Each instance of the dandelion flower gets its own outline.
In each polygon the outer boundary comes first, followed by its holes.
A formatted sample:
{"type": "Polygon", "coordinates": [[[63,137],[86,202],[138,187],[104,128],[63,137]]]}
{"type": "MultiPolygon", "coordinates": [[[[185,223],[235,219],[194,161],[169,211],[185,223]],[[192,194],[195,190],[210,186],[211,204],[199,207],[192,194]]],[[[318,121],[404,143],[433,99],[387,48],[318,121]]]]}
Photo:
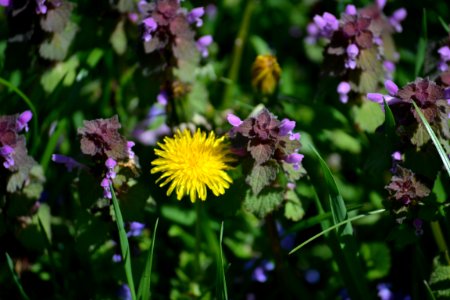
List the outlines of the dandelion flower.
{"type": "Polygon", "coordinates": [[[258,55],[252,66],[252,84],[257,91],[263,94],[268,95],[273,94],[276,88],[281,75],[281,69],[279,65],[275,56],[271,55],[258,55]]]}
{"type": "Polygon", "coordinates": [[[151,173],[163,173],[157,181],[165,180],[159,185],[162,187],[170,183],[167,193],[169,196],[175,189],[178,201],[185,195],[189,195],[191,202],[195,202],[197,197],[204,201],[207,195],[207,187],[211,190],[214,195],[218,196],[225,193],[225,189],[229,188],[230,184],[232,180],[226,172],[226,170],[231,168],[226,163],[233,161],[225,142],[225,137],[217,138],[213,132],[207,134],[198,130],[193,134],[187,128],[182,131],[177,131],[173,137],[166,137],[163,144],[157,143],[161,149],[155,149],[155,154],[159,157],[152,162],[153,167],[151,173]]]}

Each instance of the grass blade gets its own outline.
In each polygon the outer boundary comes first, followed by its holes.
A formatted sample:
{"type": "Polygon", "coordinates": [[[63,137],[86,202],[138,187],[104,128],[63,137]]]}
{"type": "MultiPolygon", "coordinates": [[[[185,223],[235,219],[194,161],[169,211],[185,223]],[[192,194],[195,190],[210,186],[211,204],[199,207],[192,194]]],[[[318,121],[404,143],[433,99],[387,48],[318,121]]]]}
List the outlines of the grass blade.
{"type": "Polygon", "coordinates": [[[442,17],[439,16],[438,18],[442,26],[447,33],[450,33],[450,28],[448,24],[444,21],[442,17]]]}
{"type": "Polygon", "coordinates": [[[355,216],[344,221],[338,223],[315,235],[299,245],[293,249],[289,252],[290,255],[301,249],[301,248],[318,238],[333,230],[338,228],[343,225],[345,225],[352,222],[365,217],[385,212],[387,210],[383,209],[379,209],[379,210],[372,211],[367,213],[355,216]]]}
{"type": "Polygon", "coordinates": [[[427,281],[425,280],[423,281],[426,288],[427,294],[429,300],[436,300],[436,299],[427,281]]]}
{"type": "Polygon", "coordinates": [[[422,35],[419,40],[418,45],[416,57],[415,73],[415,77],[418,77],[421,70],[423,66],[425,59],[427,43],[427,18],[426,11],[424,8],[423,12],[422,23],[422,35]]]}
{"type": "MultiPolygon", "coordinates": [[[[356,242],[353,235],[353,230],[351,222],[347,222],[348,216],[346,206],[331,172],[324,160],[313,146],[311,146],[313,152],[319,161],[325,181],[326,187],[328,191],[328,198],[329,202],[324,201],[324,206],[328,205],[331,210],[334,225],[345,222],[337,228],[337,232],[330,232],[328,239],[329,244],[333,252],[334,257],[339,268],[342,279],[348,290],[351,299],[371,299],[372,297],[369,292],[364,271],[361,263],[356,242]]],[[[323,231],[328,229],[323,228],[323,231]]]]}
{"type": "Polygon", "coordinates": [[[135,300],[137,299],[136,296],[135,288],[133,279],[131,261],[129,245],[128,240],[125,229],[123,220],[120,209],[119,204],[114,191],[112,184],[110,184],[110,190],[111,190],[113,206],[116,218],[116,223],[118,228],[120,243],[121,252],[124,263],[124,267],[126,275],[129,288],[131,292],[132,299],[135,300]]]}
{"type": "Polygon", "coordinates": [[[220,247],[220,259],[218,262],[219,280],[221,284],[222,288],[221,298],[225,300],[229,299],[228,298],[227,289],[226,277],[225,275],[224,262],[223,251],[222,247],[223,243],[223,231],[224,223],[223,220],[221,224],[220,235],[219,245],[220,247]]]}
{"type": "Polygon", "coordinates": [[[25,292],[16,273],[15,273],[12,259],[11,258],[8,253],[5,253],[7,261],[8,267],[13,277],[13,279],[18,289],[22,299],[25,300],[29,300],[29,298],[25,292]]]}
{"type": "Polygon", "coordinates": [[[151,295],[151,276],[152,264],[153,260],[154,248],[156,241],[156,235],[159,218],[157,218],[154,227],[153,234],[153,238],[150,251],[149,250],[149,255],[147,259],[144,271],[140,281],[138,292],[138,296],[137,294],[138,299],[146,300],[150,299],[151,295]]]}
{"type": "Polygon", "coordinates": [[[439,140],[428,122],[422,112],[420,108],[418,107],[414,101],[412,102],[414,106],[414,107],[427,131],[432,141],[435,146],[447,172],[450,177],[450,162],[448,157],[439,140]]]}
{"type": "Polygon", "coordinates": [[[45,172],[47,169],[53,153],[58,143],[58,141],[63,132],[66,128],[67,124],[67,120],[63,118],[57,125],[57,127],[55,131],[51,136],[49,141],[48,142],[43,154],[41,158],[41,163],[40,163],[45,172]]]}

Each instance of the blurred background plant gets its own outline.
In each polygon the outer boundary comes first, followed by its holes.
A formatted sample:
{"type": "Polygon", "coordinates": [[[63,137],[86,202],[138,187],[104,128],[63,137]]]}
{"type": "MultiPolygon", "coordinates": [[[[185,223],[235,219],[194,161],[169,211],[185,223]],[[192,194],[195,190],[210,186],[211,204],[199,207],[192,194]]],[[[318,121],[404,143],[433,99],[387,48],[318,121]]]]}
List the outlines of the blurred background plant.
{"type": "Polygon", "coordinates": [[[447,215],[450,177],[414,104],[420,109],[448,155],[448,148],[450,9],[445,1],[287,1],[283,0],[161,1],[116,0],[112,1],[7,0],[0,4],[0,299],[119,299],[146,298],[139,292],[144,277],[153,299],[396,299],[446,299],[450,293],[448,243],[450,231],[447,215]],[[155,183],[160,174],[150,174],[156,144],[179,129],[199,130],[226,135],[238,159],[228,173],[233,182],[223,195],[191,203],[188,196],[179,201],[155,183]],[[122,248],[125,235],[136,291],[131,291],[122,248]],[[292,253],[294,248],[320,232],[325,234],[292,253]],[[121,218],[110,203],[116,194],[121,218]],[[124,233],[116,229],[122,218],[124,233]]]}

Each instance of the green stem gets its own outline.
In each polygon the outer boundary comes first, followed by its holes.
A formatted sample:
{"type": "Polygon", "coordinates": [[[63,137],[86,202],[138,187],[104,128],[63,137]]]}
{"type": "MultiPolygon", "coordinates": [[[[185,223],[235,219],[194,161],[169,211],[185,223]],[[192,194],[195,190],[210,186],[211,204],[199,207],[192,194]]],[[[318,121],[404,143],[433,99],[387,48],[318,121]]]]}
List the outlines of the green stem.
{"type": "Polygon", "coordinates": [[[202,202],[197,199],[196,204],[195,202],[196,212],[196,231],[195,235],[196,239],[195,252],[195,273],[197,278],[199,278],[201,273],[200,261],[200,257],[201,231],[201,218],[202,210],[201,212],[202,206],[201,208],[202,202]]]}
{"type": "Polygon", "coordinates": [[[448,248],[446,244],[445,238],[444,238],[440,224],[438,221],[432,221],[430,224],[432,230],[433,236],[435,240],[439,250],[444,256],[448,265],[450,265],[450,259],[448,251],[448,248]]]}
{"type": "Polygon", "coordinates": [[[248,0],[245,8],[244,13],[240,27],[239,32],[234,42],[233,54],[232,55],[231,66],[227,78],[230,82],[226,86],[223,96],[222,103],[222,108],[229,108],[233,102],[233,94],[238,77],[244,46],[247,39],[252,14],[255,7],[255,0],[248,0]]]}

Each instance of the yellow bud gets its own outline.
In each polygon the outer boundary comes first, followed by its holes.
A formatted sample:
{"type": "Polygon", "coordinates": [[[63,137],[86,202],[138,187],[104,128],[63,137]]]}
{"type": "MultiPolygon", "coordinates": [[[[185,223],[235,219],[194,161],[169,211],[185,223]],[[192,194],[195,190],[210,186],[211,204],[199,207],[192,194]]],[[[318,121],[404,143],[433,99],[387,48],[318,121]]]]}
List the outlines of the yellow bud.
{"type": "Polygon", "coordinates": [[[280,78],[281,73],[281,69],[277,61],[275,56],[271,55],[258,55],[252,66],[252,84],[255,89],[263,94],[269,95],[274,92],[280,78]]]}

